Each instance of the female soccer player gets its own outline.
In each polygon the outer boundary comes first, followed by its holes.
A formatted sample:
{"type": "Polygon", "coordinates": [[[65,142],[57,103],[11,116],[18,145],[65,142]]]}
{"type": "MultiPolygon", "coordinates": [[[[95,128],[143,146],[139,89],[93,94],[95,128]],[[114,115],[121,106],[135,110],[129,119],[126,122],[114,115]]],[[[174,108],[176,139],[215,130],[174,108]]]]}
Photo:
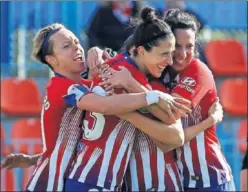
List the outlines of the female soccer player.
{"type": "MultiPolygon", "coordinates": [[[[215,133],[215,126],[211,126],[203,132],[199,130],[192,135],[187,127],[195,125],[206,120],[209,108],[214,101],[217,95],[214,79],[211,72],[206,65],[196,58],[195,51],[195,45],[198,32],[198,27],[197,22],[193,16],[180,10],[170,10],[166,15],[165,20],[170,26],[176,38],[176,47],[173,59],[173,67],[179,75],[179,80],[176,86],[171,93],[191,100],[193,109],[192,113],[187,116],[182,118],[184,128],[185,140],[185,145],[181,148],[177,150],[178,166],[183,177],[183,184],[185,191],[235,191],[231,170],[222,152],[221,151],[219,143],[215,133]]],[[[163,74],[162,79],[166,81],[168,74],[163,74]]]]}
{"type": "MultiPolygon", "coordinates": [[[[101,191],[105,189],[115,191],[120,189],[125,171],[130,157],[136,132],[134,127],[130,124],[128,124],[115,116],[107,116],[90,112],[86,112],[84,123],[84,132],[80,148],[76,159],[66,182],[65,190],[73,191],[97,190],[101,191]]],[[[137,53],[139,56],[132,58],[127,54],[121,54],[112,59],[107,62],[110,67],[117,68],[120,66],[125,66],[136,80],[144,86],[149,87],[147,80],[146,75],[150,74],[156,77],[160,77],[164,68],[172,62],[172,53],[174,49],[175,39],[169,27],[162,20],[156,19],[154,22],[150,17],[150,8],[145,8],[141,14],[143,21],[137,28],[135,34],[139,39],[140,48],[137,53]],[[143,45],[149,44],[148,47],[143,45]]],[[[133,112],[132,114],[120,115],[120,117],[130,122],[144,132],[159,141],[179,146],[183,143],[180,124],[176,124],[169,126],[158,121],[155,121],[133,112]]],[[[150,106],[154,111],[158,108],[161,110],[158,106],[150,106]]],[[[121,89],[116,92],[124,92],[121,89]]],[[[76,106],[80,107],[80,101],[76,106]]],[[[186,109],[178,105],[182,110],[186,109]]]]}
{"type": "MultiPolygon", "coordinates": [[[[44,101],[41,117],[43,141],[44,143],[44,151],[41,156],[33,175],[27,187],[27,191],[59,191],[63,190],[64,178],[70,166],[71,161],[75,153],[75,149],[82,132],[81,125],[84,113],[80,108],[98,113],[107,114],[117,114],[135,110],[156,103],[163,103],[158,93],[151,91],[144,94],[125,94],[115,95],[107,97],[103,97],[91,92],[96,92],[101,95],[105,93],[100,87],[94,86],[92,82],[80,79],[80,73],[85,69],[84,60],[84,52],[78,40],[73,33],[60,24],[53,24],[43,28],[35,35],[34,44],[33,55],[35,59],[49,66],[55,72],[55,77],[51,79],[50,85],[47,88],[47,92],[44,101]],[[79,108],[72,106],[78,100],[79,108]]],[[[171,104],[174,102],[168,98],[171,104]]],[[[170,104],[165,106],[170,106],[170,104]]]]}
{"type": "MultiPolygon", "coordinates": [[[[174,145],[165,145],[155,140],[140,132],[139,132],[135,140],[135,145],[133,150],[131,156],[129,164],[126,175],[126,182],[128,191],[138,191],[153,190],[162,191],[166,190],[171,191],[182,191],[183,189],[181,183],[179,172],[177,167],[176,160],[174,157],[174,152],[167,152],[177,147],[174,145]]],[[[189,139],[195,137],[196,135],[222,120],[223,114],[222,108],[217,100],[211,106],[208,113],[210,115],[204,121],[200,122],[196,125],[189,126],[185,131],[185,139],[189,139]]],[[[126,79],[130,77],[128,70],[122,68],[120,71],[116,71],[109,69],[113,76],[109,79],[112,83],[111,87],[116,86],[120,87],[125,85],[126,79]]],[[[158,90],[165,92],[169,92],[169,85],[164,85],[157,80],[152,80],[150,83],[153,89],[158,90]]],[[[130,86],[125,89],[133,91],[140,91],[144,90],[136,86],[130,86]]],[[[134,85],[137,83],[134,79],[132,85],[134,85]]]]}
{"type": "MultiPolygon", "coordinates": [[[[128,190],[134,191],[141,190],[143,191],[148,190],[152,190],[165,191],[163,190],[175,191],[182,190],[179,175],[173,154],[166,153],[164,158],[162,151],[156,148],[152,140],[142,133],[140,133],[136,139],[135,146],[129,163],[129,167],[127,175],[128,190]]],[[[210,113],[209,117],[205,117],[205,120],[197,122],[196,124],[189,124],[185,130],[185,140],[188,141],[217,122],[210,113]]],[[[112,76],[110,76],[108,83],[112,82],[112,84],[119,85],[124,81],[127,76],[120,78],[121,72],[113,72],[113,70],[109,70],[112,72],[112,76]]],[[[160,85],[152,81],[154,88],[158,88],[167,92],[167,90],[160,85]]],[[[167,150],[175,148],[175,146],[164,146],[158,145],[163,149],[167,150]]],[[[138,91],[137,88],[132,90],[131,86],[125,88],[130,91],[138,91]]],[[[135,39],[133,39],[134,48],[134,51],[138,47],[135,43],[135,39]]],[[[216,116],[220,115],[220,120],[222,116],[218,113],[213,115],[216,116]]],[[[168,79],[163,76],[163,80],[168,79]]],[[[134,81],[132,85],[136,85],[134,81]]],[[[208,111],[205,115],[208,116],[208,111]]],[[[210,107],[212,103],[208,106],[210,107]]],[[[208,109],[210,112],[212,111],[208,109]]]]}

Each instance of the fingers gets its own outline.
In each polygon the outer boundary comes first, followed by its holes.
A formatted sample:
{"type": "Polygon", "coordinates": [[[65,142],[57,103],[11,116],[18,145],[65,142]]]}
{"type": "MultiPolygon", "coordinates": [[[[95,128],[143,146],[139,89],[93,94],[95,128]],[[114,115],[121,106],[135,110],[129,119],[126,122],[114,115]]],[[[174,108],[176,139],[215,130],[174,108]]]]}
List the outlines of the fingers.
{"type": "Polygon", "coordinates": [[[114,75],[115,73],[116,75],[117,70],[113,69],[114,68],[109,68],[108,70],[110,73],[114,75]]]}
{"type": "Polygon", "coordinates": [[[103,80],[112,78],[110,77],[113,75],[109,72],[105,73],[98,76],[103,80]]]}
{"type": "Polygon", "coordinates": [[[111,56],[107,53],[109,52],[104,51],[103,54],[103,59],[106,60],[111,59],[111,56]]]}
{"type": "Polygon", "coordinates": [[[105,81],[99,83],[99,85],[103,87],[105,91],[108,91],[114,88],[114,85],[111,83],[110,79],[106,79],[105,81]]]}
{"type": "Polygon", "coordinates": [[[189,107],[177,102],[173,102],[174,106],[183,111],[185,112],[183,113],[191,113],[192,111],[189,107]]]}
{"type": "Polygon", "coordinates": [[[187,105],[191,105],[191,101],[188,100],[184,98],[180,97],[174,97],[174,101],[175,101],[182,104],[187,105]]]}
{"type": "Polygon", "coordinates": [[[1,162],[1,169],[7,168],[7,167],[11,166],[12,163],[13,165],[13,160],[14,154],[11,154],[6,157],[6,158],[3,162],[2,164],[1,162]]]}
{"type": "Polygon", "coordinates": [[[173,119],[174,123],[176,122],[176,119],[170,107],[165,111],[167,111],[169,118],[173,119]]]}
{"type": "Polygon", "coordinates": [[[106,81],[103,81],[98,84],[103,87],[104,87],[109,85],[110,84],[106,81]]]}
{"type": "Polygon", "coordinates": [[[119,66],[118,69],[119,67],[120,71],[127,70],[129,70],[124,66],[119,66]]]}
{"type": "Polygon", "coordinates": [[[187,114],[185,111],[181,110],[175,106],[172,107],[175,109],[172,110],[174,115],[176,118],[177,119],[182,118],[180,117],[185,117],[187,114]]]}
{"type": "Polygon", "coordinates": [[[114,88],[113,85],[106,85],[104,88],[105,91],[109,91],[113,89],[114,88]]]}
{"type": "Polygon", "coordinates": [[[217,96],[215,102],[220,102],[219,96],[218,98],[217,96]]]}
{"type": "Polygon", "coordinates": [[[223,109],[221,104],[217,101],[215,101],[211,106],[209,109],[208,114],[210,115],[216,113],[214,112],[222,111],[223,114],[223,109]]]}

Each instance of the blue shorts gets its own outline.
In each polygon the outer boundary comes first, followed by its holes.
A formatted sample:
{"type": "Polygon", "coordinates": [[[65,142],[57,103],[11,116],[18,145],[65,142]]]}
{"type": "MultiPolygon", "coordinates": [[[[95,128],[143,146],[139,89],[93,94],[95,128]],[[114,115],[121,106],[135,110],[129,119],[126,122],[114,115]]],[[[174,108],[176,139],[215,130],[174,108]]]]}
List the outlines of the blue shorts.
{"type": "Polygon", "coordinates": [[[187,192],[213,192],[220,191],[218,192],[230,191],[228,192],[232,191],[236,191],[235,185],[234,182],[233,178],[230,182],[224,183],[224,184],[212,187],[204,188],[198,188],[200,189],[194,188],[184,188],[184,191],[187,192]]]}
{"type": "Polygon", "coordinates": [[[111,191],[100,187],[92,185],[79,182],[75,180],[70,179],[66,179],[65,182],[65,187],[64,191],[69,191],[67,192],[71,191],[75,192],[80,191],[80,192],[85,191],[83,192],[94,191],[100,191],[98,192],[107,191],[111,191]]]}

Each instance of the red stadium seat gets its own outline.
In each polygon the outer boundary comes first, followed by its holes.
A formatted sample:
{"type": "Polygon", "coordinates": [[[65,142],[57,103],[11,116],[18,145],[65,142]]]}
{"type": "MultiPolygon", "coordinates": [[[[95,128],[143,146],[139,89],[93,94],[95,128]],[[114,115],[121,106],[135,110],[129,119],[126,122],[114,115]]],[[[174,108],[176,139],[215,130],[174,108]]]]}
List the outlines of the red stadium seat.
{"type": "Polygon", "coordinates": [[[1,125],[1,156],[6,155],[10,153],[9,149],[5,142],[5,136],[4,129],[1,125]]]}
{"type": "Polygon", "coordinates": [[[41,101],[39,91],[37,86],[35,82],[31,79],[19,80],[16,78],[9,78],[1,80],[1,111],[7,115],[39,115],[41,111],[41,106],[42,108],[41,101]]]}
{"type": "Polygon", "coordinates": [[[13,140],[12,145],[13,143],[13,148],[16,152],[20,152],[28,154],[34,154],[41,153],[43,148],[42,143],[41,124],[39,119],[30,118],[28,119],[22,119],[17,121],[13,124],[11,138],[13,140]]]}
{"type": "Polygon", "coordinates": [[[247,119],[242,121],[241,122],[239,128],[239,130],[237,136],[238,147],[241,153],[245,154],[245,153],[247,149],[247,130],[248,132],[247,127],[247,119]]]}
{"type": "Polygon", "coordinates": [[[0,189],[1,189],[0,191],[16,191],[17,189],[16,190],[15,178],[13,170],[10,170],[5,169],[1,170],[1,185],[0,189]]]}
{"type": "Polygon", "coordinates": [[[242,75],[247,74],[247,65],[245,48],[244,47],[239,41],[235,40],[213,40],[209,42],[208,42],[205,47],[205,54],[208,61],[210,67],[216,75],[242,75]]]}
{"type": "Polygon", "coordinates": [[[220,89],[220,100],[223,106],[224,110],[226,110],[230,115],[235,116],[247,116],[247,79],[245,78],[233,78],[231,79],[227,79],[222,82],[220,89]]]}

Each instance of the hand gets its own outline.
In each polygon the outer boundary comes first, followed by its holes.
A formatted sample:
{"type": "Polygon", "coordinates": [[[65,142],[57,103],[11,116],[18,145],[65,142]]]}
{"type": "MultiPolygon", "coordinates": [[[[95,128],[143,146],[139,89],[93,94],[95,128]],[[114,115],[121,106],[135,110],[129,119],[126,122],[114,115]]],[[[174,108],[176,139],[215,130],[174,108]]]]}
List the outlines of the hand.
{"type": "Polygon", "coordinates": [[[219,98],[216,99],[216,100],[211,106],[208,112],[209,116],[213,119],[213,123],[216,124],[222,121],[224,114],[222,106],[219,101],[219,98]]]}
{"type": "Polygon", "coordinates": [[[108,68],[108,72],[104,74],[100,75],[100,76],[103,80],[104,81],[99,84],[100,85],[104,87],[106,91],[110,90],[114,88],[122,88],[127,89],[128,86],[135,80],[132,76],[129,70],[123,66],[119,66],[119,69],[121,70],[115,70],[111,68],[108,68]]]}
{"type": "Polygon", "coordinates": [[[191,102],[189,100],[179,97],[174,97],[166,93],[165,93],[158,91],[160,95],[160,99],[158,105],[168,113],[169,117],[173,119],[174,121],[174,122],[181,117],[186,115],[186,113],[190,113],[192,111],[189,106],[190,106],[191,102]]]}
{"type": "Polygon", "coordinates": [[[12,154],[8,155],[1,165],[1,169],[8,168],[6,169],[11,169],[19,167],[20,168],[27,168],[33,165],[31,158],[31,156],[25,154],[19,153],[17,154],[12,154]]]}
{"type": "Polygon", "coordinates": [[[100,49],[101,48],[96,47],[92,47],[92,48],[88,50],[87,57],[87,63],[89,68],[89,72],[93,77],[99,75],[100,73],[100,71],[103,66],[102,66],[106,60],[111,58],[107,52],[100,49]]]}

